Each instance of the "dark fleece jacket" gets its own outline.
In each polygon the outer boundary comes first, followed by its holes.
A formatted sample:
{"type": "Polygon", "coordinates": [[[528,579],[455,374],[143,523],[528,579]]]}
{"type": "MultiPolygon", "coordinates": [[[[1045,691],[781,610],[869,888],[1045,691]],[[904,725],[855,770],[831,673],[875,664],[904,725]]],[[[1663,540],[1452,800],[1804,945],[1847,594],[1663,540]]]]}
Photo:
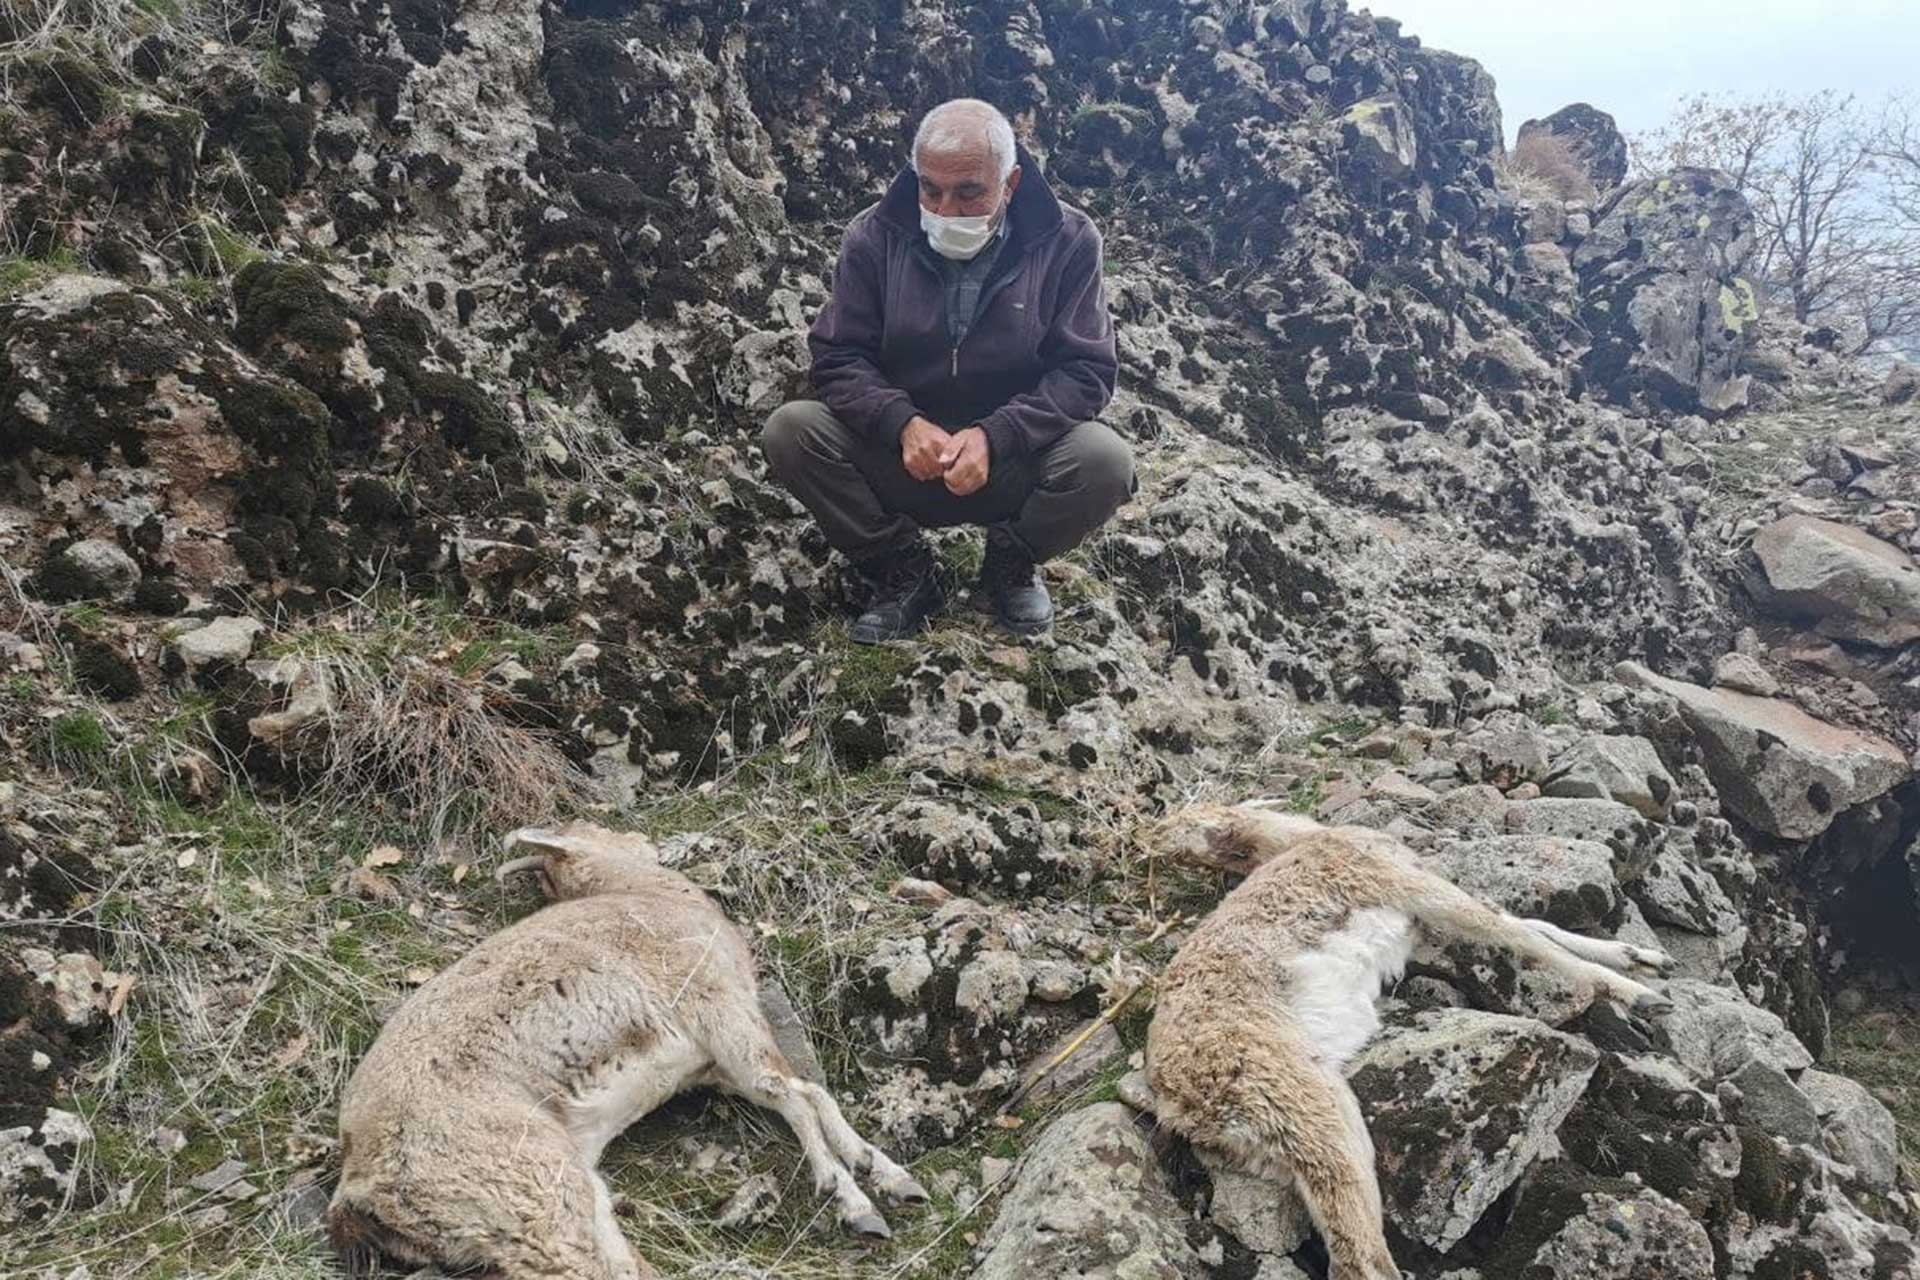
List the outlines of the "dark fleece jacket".
{"type": "Polygon", "coordinates": [[[1111,399],[1117,371],[1114,331],[1103,286],[1101,236],[1084,213],[1059,201],[1024,149],[1016,157],[1024,172],[1007,214],[1008,235],[971,328],[956,347],[948,330],[941,268],[920,226],[917,178],[910,168],[899,174],[882,200],[855,218],[846,231],[831,296],[810,330],[811,382],[836,416],[875,445],[897,451],[906,422],[917,413],[950,430],[982,425],[995,460],[1022,458],[1049,445],[1078,422],[1095,418],[1111,399]]]}

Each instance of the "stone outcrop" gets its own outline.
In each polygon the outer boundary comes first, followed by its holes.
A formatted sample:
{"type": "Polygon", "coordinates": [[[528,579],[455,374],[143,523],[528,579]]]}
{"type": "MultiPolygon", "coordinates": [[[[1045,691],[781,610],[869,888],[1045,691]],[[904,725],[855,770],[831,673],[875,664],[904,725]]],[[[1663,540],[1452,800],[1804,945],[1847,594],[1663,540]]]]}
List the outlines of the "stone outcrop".
{"type": "Polygon", "coordinates": [[[1892,742],[1818,721],[1788,702],[1725,690],[1709,690],[1656,675],[1635,663],[1622,667],[1622,678],[1671,697],[1700,742],[1707,767],[1724,803],[1743,820],[1770,834],[1804,840],[1824,833],[1839,813],[1885,794],[1911,774],[1905,755],[1892,742]]]}
{"type": "Polygon", "coordinates": [[[1786,617],[1810,620],[1820,634],[1886,648],[1898,648],[1920,638],[1920,564],[1903,551],[1854,527],[1805,516],[1790,516],[1766,526],[1754,539],[1753,550],[1764,576],[1760,594],[1765,609],[1786,617]]]}
{"type": "Polygon", "coordinates": [[[1565,141],[1582,164],[1597,193],[1603,196],[1619,186],[1626,177],[1629,161],[1628,145],[1611,114],[1584,103],[1573,103],[1541,119],[1530,119],[1520,125],[1516,138],[1523,144],[1530,134],[1542,133],[1565,141]]]}
{"type": "Polygon", "coordinates": [[[1581,318],[1593,340],[1582,362],[1588,381],[1618,402],[1724,415],[1746,404],[1749,378],[1742,370],[1744,354],[1754,341],[1759,315],[1754,283],[1744,272],[1755,245],[1752,212],[1724,174],[1702,169],[1685,169],[1622,186],[1595,211],[1593,230],[1572,254],[1572,268],[1580,280],[1581,318]]]}

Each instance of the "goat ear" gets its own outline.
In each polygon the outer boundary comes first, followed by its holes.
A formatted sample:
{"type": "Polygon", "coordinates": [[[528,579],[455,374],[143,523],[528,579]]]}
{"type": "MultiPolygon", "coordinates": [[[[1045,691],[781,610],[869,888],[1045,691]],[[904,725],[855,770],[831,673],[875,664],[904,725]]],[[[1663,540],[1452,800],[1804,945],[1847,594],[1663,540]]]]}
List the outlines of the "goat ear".
{"type": "Polygon", "coordinates": [[[591,854],[598,846],[598,842],[568,832],[536,827],[528,827],[515,830],[506,836],[503,843],[508,850],[524,845],[540,855],[563,858],[591,854]]]}

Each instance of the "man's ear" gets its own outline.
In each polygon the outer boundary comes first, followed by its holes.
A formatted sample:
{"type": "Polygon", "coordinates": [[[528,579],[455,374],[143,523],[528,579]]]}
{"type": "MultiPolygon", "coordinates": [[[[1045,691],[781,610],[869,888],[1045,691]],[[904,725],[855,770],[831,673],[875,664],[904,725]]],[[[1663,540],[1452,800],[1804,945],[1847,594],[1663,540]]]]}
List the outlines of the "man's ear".
{"type": "Polygon", "coordinates": [[[1005,187],[1007,201],[1010,202],[1019,184],[1022,174],[1022,168],[1016,163],[1009,172],[1005,187]]]}

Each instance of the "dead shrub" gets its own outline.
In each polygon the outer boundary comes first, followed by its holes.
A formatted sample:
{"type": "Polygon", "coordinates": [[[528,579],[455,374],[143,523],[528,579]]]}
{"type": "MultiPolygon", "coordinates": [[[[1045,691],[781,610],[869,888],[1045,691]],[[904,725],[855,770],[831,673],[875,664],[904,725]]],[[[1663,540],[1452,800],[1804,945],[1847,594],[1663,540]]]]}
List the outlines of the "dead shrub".
{"type": "Polygon", "coordinates": [[[331,714],[303,733],[322,759],[310,795],[329,809],[385,813],[406,821],[424,823],[435,844],[444,844],[453,829],[498,830],[561,817],[596,799],[594,784],[550,740],[507,719],[513,694],[420,657],[405,655],[383,662],[337,655],[316,660],[327,666],[332,688],[331,714]]]}
{"type": "Polygon", "coordinates": [[[1597,194],[1580,147],[1569,138],[1540,129],[1522,132],[1501,170],[1502,184],[1522,197],[1548,196],[1566,202],[1595,200],[1597,194]]]}

